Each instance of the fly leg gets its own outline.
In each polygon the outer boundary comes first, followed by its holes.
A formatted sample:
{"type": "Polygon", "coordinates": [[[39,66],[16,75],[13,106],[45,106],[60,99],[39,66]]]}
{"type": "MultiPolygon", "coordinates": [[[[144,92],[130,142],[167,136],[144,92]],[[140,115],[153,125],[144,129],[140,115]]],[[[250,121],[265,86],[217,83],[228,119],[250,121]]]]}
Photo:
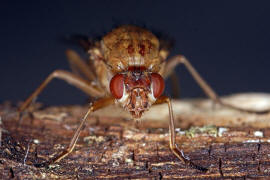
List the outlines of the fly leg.
{"type": "Polygon", "coordinates": [[[270,111],[270,110],[260,111],[253,110],[241,108],[227,103],[223,102],[215,92],[207,83],[199,74],[196,70],[185,57],[181,55],[177,55],[168,60],[168,61],[165,68],[164,75],[165,78],[170,75],[173,71],[174,68],[179,64],[184,64],[184,65],[190,73],[194,79],[205,93],[206,95],[216,103],[223,105],[223,106],[238,110],[240,111],[252,113],[266,113],[270,111]]]}
{"type": "Polygon", "coordinates": [[[83,128],[89,114],[99,109],[101,109],[105,107],[114,103],[114,98],[110,97],[106,97],[98,100],[92,104],[87,112],[81,121],[74,134],[73,137],[70,142],[69,146],[60,154],[56,156],[52,159],[47,162],[41,164],[37,164],[34,166],[41,167],[45,167],[51,164],[58,162],[62,159],[64,158],[72,152],[75,146],[81,132],[83,128]]]}
{"type": "Polygon", "coordinates": [[[174,123],[174,119],[172,107],[171,101],[168,97],[164,96],[160,96],[155,103],[156,104],[160,104],[167,103],[169,111],[169,119],[170,117],[169,124],[170,144],[170,148],[174,155],[179,159],[185,164],[192,168],[194,168],[201,171],[206,172],[208,169],[195,164],[187,157],[185,157],[183,151],[179,149],[176,143],[175,127],[174,123]]]}
{"type": "Polygon", "coordinates": [[[42,91],[48,84],[52,80],[55,78],[61,79],[78,88],[87,94],[91,96],[97,97],[101,97],[104,96],[105,93],[103,89],[99,88],[100,87],[93,86],[87,81],[67,71],[61,70],[56,70],[50,74],[34,92],[28,97],[20,107],[18,111],[19,111],[19,125],[20,123],[22,114],[30,104],[42,91]]]}

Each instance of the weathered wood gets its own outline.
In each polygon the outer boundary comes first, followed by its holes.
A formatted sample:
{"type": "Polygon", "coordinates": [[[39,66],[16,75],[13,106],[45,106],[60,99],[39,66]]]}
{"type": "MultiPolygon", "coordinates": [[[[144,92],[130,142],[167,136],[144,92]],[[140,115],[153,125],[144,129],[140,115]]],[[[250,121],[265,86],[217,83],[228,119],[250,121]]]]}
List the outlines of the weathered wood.
{"type": "MultiPolygon", "coordinates": [[[[117,113],[113,106],[90,117],[81,135],[74,152],[57,164],[48,168],[36,168],[35,165],[51,158],[66,147],[80,119],[86,111],[87,107],[76,106],[60,107],[51,107],[35,111],[33,121],[26,115],[21,125],[17,125],[16,109],[9,104],[0,105],[0,116],[2,121],[0,156],[0,176],[4,179],[15,177],[20,179],[25,178],[44,178],[48,179],[53,178],[70,179],[81,178],[96,179],[100,178],[123,179],[134,178],[141,179],[182,178],[201,179],[210,178],[221,179],[225,177],[232,178],[263,178],[270,177],[270,129],[268,121],[270,114],[257,115],[237,112],[219,107],[213,110],[208,102],[196,101],[175,102],[174,110],[178,121],[177,127],[189,127],[186,131],[177,129],[177,144],[193,162],[209,169],[206,173],[187,167],[180,162],[170,151],[168,141],[169,140],[167,127],[168,123],[166,117],[160,116],[161,122],[157,119],[150,121],[150,112],[147,121],[143,121],[137,124],[124,118],[120,118],[120,113],[113,117],[111,112],[117,113]],[[208,125],[207,121],[214,122],[215,118],[221,126],[209,126],[190,128],[190,125],[208,125]],[[235,116],[241,117],[243,121],[253,119],[244,125],[235,121],[235,116]],[[179,115],[180,109],[188,106],[192,108],[185,108],[185,114],[179,115]],[[251,122],[256,123],[256,119],[261,125],[252,125],[251,122]],[[190,121],[188,125],[185,120],[190,121]]],[[[166,110],[166,107],[158,106],[160,112],[166,110]]]]}

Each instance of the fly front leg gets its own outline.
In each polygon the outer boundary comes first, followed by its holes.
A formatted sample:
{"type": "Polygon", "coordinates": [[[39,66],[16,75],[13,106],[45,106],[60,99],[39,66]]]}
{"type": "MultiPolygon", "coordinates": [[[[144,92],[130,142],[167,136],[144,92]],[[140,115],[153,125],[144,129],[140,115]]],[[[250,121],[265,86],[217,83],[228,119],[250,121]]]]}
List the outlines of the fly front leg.
{"type": "Polygon", "coordinates": [[[19,119],[21,119],[22,114],[30,104],[42,91],[48,84],[52,80],[55,78],[61,79],[78,88],[87,94],[94,97],[100,97],[104,96],[105,92],[100,88],[93,86],[87,81],[67,71],[61,70],[55,70],[55,71],[51,73],[35,91],[28,97],[20,107],[18,111],[19,111],[19,119]]]}
{"type": "Polygon", "coordinates": [[[62,159],[64,158],[72,152],[75,146],[81,132],[83,128],[89,114],[99,109],[101,109],[105,107],[114,103],[114,98],[110,97],[106,97],[108,98],[103,98],[98,100],[92,104],[87,112],[81,121],[79,126],[77,128],[73,136],[68,147],[60,154],[56,156],[52,159],[45,163],[40,164],[36,164],[37,167],[42,167],[47,166],[54,163],[58,162],[62,159]]]}
{"type": "Polygon", "coordinates": [[[176,55],[178,56],[173,57],[170,59],[168,61],[165,68],[164,75],[165,78],[171,74],[176,66],[179,64],[184,64],[184,65],[190,73],[194,79],[205,93],[206,95],[216,103],[223,105],[223,106],[238,110],[240,111],[252,113],[266,113],[270,111],[270,110],[260,111],[253,110],[241,108],[227,103],[223,102],[215,92],[200,75],[196,70],[185,57],[181,55],[176,55]]]}
{"type": "Polygon", "coordinates": [[[179,149],[176,143],[175,127],[174,122],[174,118],[173,113],[172,106],[170,98],[169,98],[165,96],[160,96],[155,103],[156,104],[160,104],[167,103],[169,111],[169,119],[170,117],[169,124],[170,144],[170,148],[174,155],[184,163],[189,166],[189,167],[194,168],[201,171],[206,172],[208,169],[195,164],[187,157],[185,157],[183,151],[179,149]]]}

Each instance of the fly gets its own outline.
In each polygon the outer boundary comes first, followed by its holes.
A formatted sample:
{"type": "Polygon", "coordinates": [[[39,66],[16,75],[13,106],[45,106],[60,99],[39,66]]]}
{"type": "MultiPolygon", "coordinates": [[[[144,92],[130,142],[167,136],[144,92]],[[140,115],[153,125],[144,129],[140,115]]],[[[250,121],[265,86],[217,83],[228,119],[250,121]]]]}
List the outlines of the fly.
{"type": "Polygon", "coordinates": [[[201,171],[207,171],[207,168],[194,164],[189,158],[184,155],[182,150],[176,144],[176,140],[174,120],[171,99],[163,94],[165,86],[164,79],[171,75],[175,67],[179,64],[183,64],[187,69],[198,84],[208,96],[216,103],[238,110],[259,113],[255,111],[243,109],[224,103],[213,90],[198,73],[186,58],[181,55],[177,55],[167,60],[167,57],[169,53],[167,49],[161,48],[159,39],[148,30],[138,27],[130,25],[124,25],[115,29],[110,32],[88,49],[91,67],[85,62],[72,50],[67,50],[67,56],[73,70],[73,72],[58,70],[53,71],[37,89],[26,100],[19,109],[20,115],[48,84],[52,79],[57,78],[65,81],[81,90],[90,96],[99,99],[91,104],[88,111],[82,119],[72,138],[68,147],[60,154],[46,163],[47,165],[61,160],[72,152],[88,116],[93,112],[112,104],[119,105],[129,112],[134,119],[138,119],[153,105],[167,103],[169,112],[169,143],[172,153],[185,164],[201,171]]]}

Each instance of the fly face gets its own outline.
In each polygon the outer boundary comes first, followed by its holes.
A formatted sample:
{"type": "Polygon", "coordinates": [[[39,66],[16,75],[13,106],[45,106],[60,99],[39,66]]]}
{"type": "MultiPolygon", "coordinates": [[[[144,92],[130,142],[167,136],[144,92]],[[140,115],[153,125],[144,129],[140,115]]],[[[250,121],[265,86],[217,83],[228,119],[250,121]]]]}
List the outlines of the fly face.
{"type": "Polygon", "coordinates": [[[164,89],[165,85],[163,78],[157,73],[153,73],[147,70],[143,67],[130,67],[127,71],[122,73],[118,73],[111,79],[110,84],[110,89],[111,93],[115,98],[117,103],[118,103],[126,110],[130,112],[133,118],[137,119],[141,117],[144,112],[148,110],[151,106],[162,93],[164,89]]]}

